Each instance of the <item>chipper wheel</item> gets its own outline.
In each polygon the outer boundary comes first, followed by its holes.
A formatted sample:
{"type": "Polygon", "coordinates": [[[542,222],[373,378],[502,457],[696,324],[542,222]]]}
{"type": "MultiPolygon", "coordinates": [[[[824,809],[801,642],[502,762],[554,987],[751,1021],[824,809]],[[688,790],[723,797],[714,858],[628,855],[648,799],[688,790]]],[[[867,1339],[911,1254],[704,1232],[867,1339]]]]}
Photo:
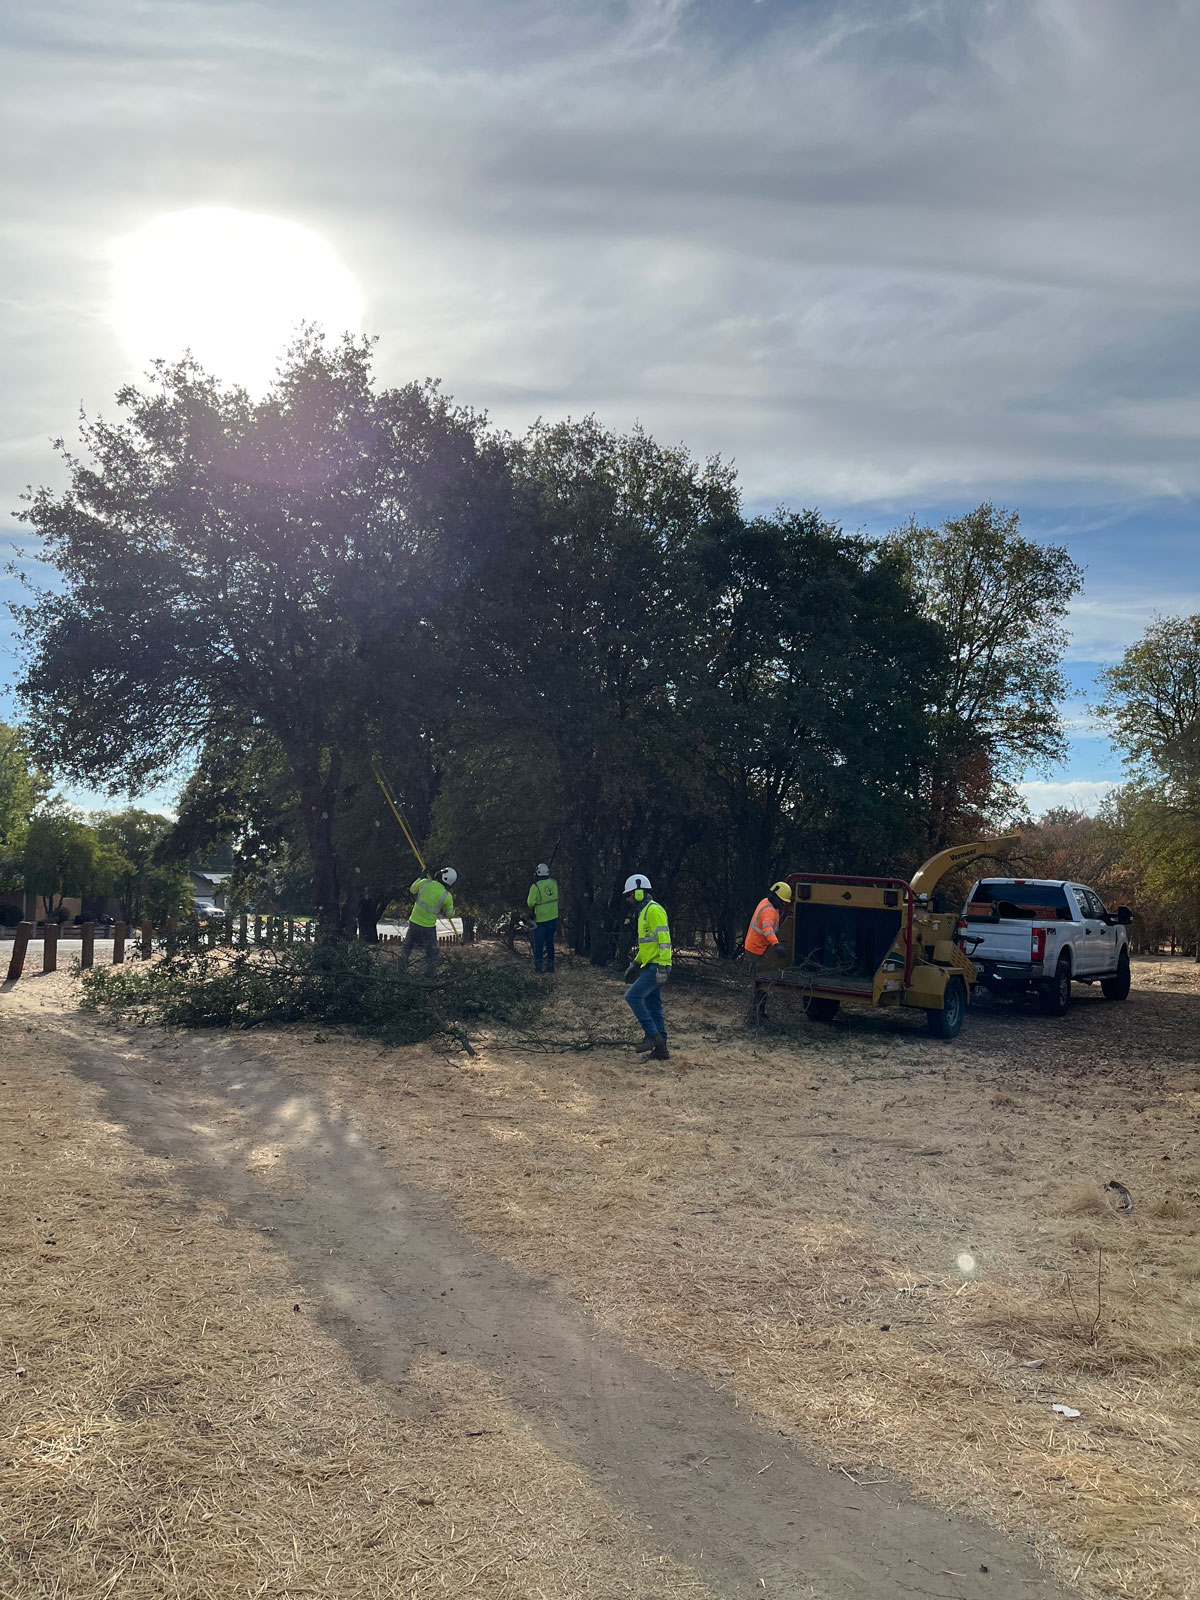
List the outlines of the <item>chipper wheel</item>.
{"type": "Polygon", "coordinates": [[[943,1009],[927,1011],[927,1022],[930,1033],[935,1037],[947,1040],[954,1038],[960,1033],[965,1019],[967,1004],[966,988],[961,978],[953,977],[946,982],[943,1009]]]}
{"type": "Polygon", "coordinates": [[[840,1008],[840,1002],[834,999],[812,996],[807,996],[803,1002],[804,1010],[807,1017],[816,1022],[831,1022],[837,1014],[840,1008]]]}

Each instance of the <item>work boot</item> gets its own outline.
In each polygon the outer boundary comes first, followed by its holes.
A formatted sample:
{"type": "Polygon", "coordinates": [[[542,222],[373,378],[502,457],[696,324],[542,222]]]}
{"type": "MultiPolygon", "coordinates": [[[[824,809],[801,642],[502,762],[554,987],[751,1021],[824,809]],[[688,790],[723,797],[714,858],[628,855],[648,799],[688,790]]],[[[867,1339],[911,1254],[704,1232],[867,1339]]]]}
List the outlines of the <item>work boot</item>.
{"type": "Polygon", "coordinates": [[[653,1042],[653,1050],[650,1059],[655,1060],[665,1060],[669,1059],[669,1051],[667,1047],[667,1042],[664,1036],[658,1035],[653,1042]]]}
{"type": "Polygon", "coordinates": [[[654,1035],[647,1036],[634,1047],[637,1054],[646,1054],[653,1051],[656,1047],[658,1042],[658,1036],[654,1035]]]}

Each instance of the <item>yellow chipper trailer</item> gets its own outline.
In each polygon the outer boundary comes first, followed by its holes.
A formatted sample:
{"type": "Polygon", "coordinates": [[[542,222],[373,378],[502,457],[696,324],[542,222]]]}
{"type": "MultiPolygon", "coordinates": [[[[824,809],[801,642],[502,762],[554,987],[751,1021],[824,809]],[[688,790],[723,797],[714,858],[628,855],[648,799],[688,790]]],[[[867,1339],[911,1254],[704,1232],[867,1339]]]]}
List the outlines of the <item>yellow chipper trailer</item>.
{"type": "Polygon", "coordinates": [[[958,911],[934,912],[932,893],[946,873],[984,857],[1002,854],[1019,841],[1019,835],[970,843],[943,851],[925,862],[910,881],[880,876],[840,876],[794,873],[787,876],[793,895],[791,913],[779,922],[779,942],[761,957],[755,984],[761,992],[785,988],[802,993],[805,1013],[815,1021],[831,1021],[843,1003],[924,1009],[931,1034],[946,1040],[960,1033],[977,972],[957,941],[958,911]]]}

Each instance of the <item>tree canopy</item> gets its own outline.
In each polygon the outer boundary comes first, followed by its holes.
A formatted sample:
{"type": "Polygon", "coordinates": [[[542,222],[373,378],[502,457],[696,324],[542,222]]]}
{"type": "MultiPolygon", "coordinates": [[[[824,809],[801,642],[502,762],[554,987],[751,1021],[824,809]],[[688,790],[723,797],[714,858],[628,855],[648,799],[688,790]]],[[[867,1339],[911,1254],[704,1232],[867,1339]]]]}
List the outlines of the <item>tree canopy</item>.
{"type": "Polygon", "coordinates": [[[89,421],[65,491],[36,493],[26,512],[60,581],[20,610],[31,736],[64,775],[130,791],[193,760],[176,823],[154,842],[152,863],[232,847],[235,894],[305,892],[327,930],[372,936],[379,912],[405,894],[416,864],[372,777],[379,766],[398,789],[431,863],[458,866],[457,901],[487,917],[521,906],[537,860],[552,862],[572,944],[598,961],[613,954],[626,912],[619,890],[630,871],[648,872],[685,933],[707,927],[730,954],[766,881],[788,870],[911,870],[931,843],[1003,806],[1020,765],[1058,751],[1061,620],[1079,575],[1064,553],[1021,539],[1014,516],[985,506],[937,530],[912,527],[887,541],[848,535],[812,510],[746,518],[730,466],[588,418],[540,424],[512,439],[426,384],[384,389],[373,381],[369,344],[304,338],[263,401],[221,386],[189,362],[158,367],[150,387],[120,392],[121,422],[89,421]]]}
{"type": "Polygon", "coordinates": [[[133,790],[178,768],[179,753],[216,738],[264,733],[276,742],[295,783],[320,918],[337,929],[347,914],[334,833],[347,727],[367,728],[389,681],[410,690],[429,665],[428,616],[486,554],[507,511],[503,451],[474,415],[448,403],[431,383],[382,390],[372,386],[370,344],[347,339],[332,348],[310,336],[296,347],[267,398],[253,403],[242,389],[224,388],[190,362],[158,367],[152,388],[122,390],[123,423],[85,422],[86,461],[67,457],[71,483],[63,493],[38,492],[26,513],[63,585],[20,610],[24,634],[32,649],[22,688],[39,744],[59,771],[133,790]]]}
{"type": "Polygon", "coordinates": [[[29,820],[47,790],[46,780],[36,767],[23,730],[0,722],[0,891],[21,885],[21,866],[29,820]]]}
{"type": "Polygon", "coordinates": [[[1067,686],[1060,666],[1067,641],[1065,622],[1071,601],[1082,586],[1083,573],[1062,546],[1040,544],[1020,534],[1018,514],[986,503],[935,528],[910,523],[893,535],[908,561],[927,614],[942,631],[945,646],[940,669],[931,680],[932,728],[925,801],[930,847],[936,849],[978,828],[982,819],[1014,808],[1016,782],[1029,770],[1045,769],[1065,755],[1066,745],[1059,705],[1067,686]]]}

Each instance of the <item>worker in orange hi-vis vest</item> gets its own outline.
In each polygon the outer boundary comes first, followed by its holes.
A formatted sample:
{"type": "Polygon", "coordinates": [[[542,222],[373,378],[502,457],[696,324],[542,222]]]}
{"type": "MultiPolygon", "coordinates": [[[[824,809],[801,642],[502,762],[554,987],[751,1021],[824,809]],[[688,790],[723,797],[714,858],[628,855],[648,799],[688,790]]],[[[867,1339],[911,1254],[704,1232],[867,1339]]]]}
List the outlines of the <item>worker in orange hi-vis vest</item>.
{"type": "Polygon", "coordinates": [[[781,911],[793,901],[791,886],[782,880],[774,883],[755,909],[744,940],[744,949],[748,959],[749,979],[749,1003],[747,1023],[756,1024],[766,1017],[766,995],[756,989],[756,979],[761,958],[770,948],[778,943],[778,928],[781,911]]]}

